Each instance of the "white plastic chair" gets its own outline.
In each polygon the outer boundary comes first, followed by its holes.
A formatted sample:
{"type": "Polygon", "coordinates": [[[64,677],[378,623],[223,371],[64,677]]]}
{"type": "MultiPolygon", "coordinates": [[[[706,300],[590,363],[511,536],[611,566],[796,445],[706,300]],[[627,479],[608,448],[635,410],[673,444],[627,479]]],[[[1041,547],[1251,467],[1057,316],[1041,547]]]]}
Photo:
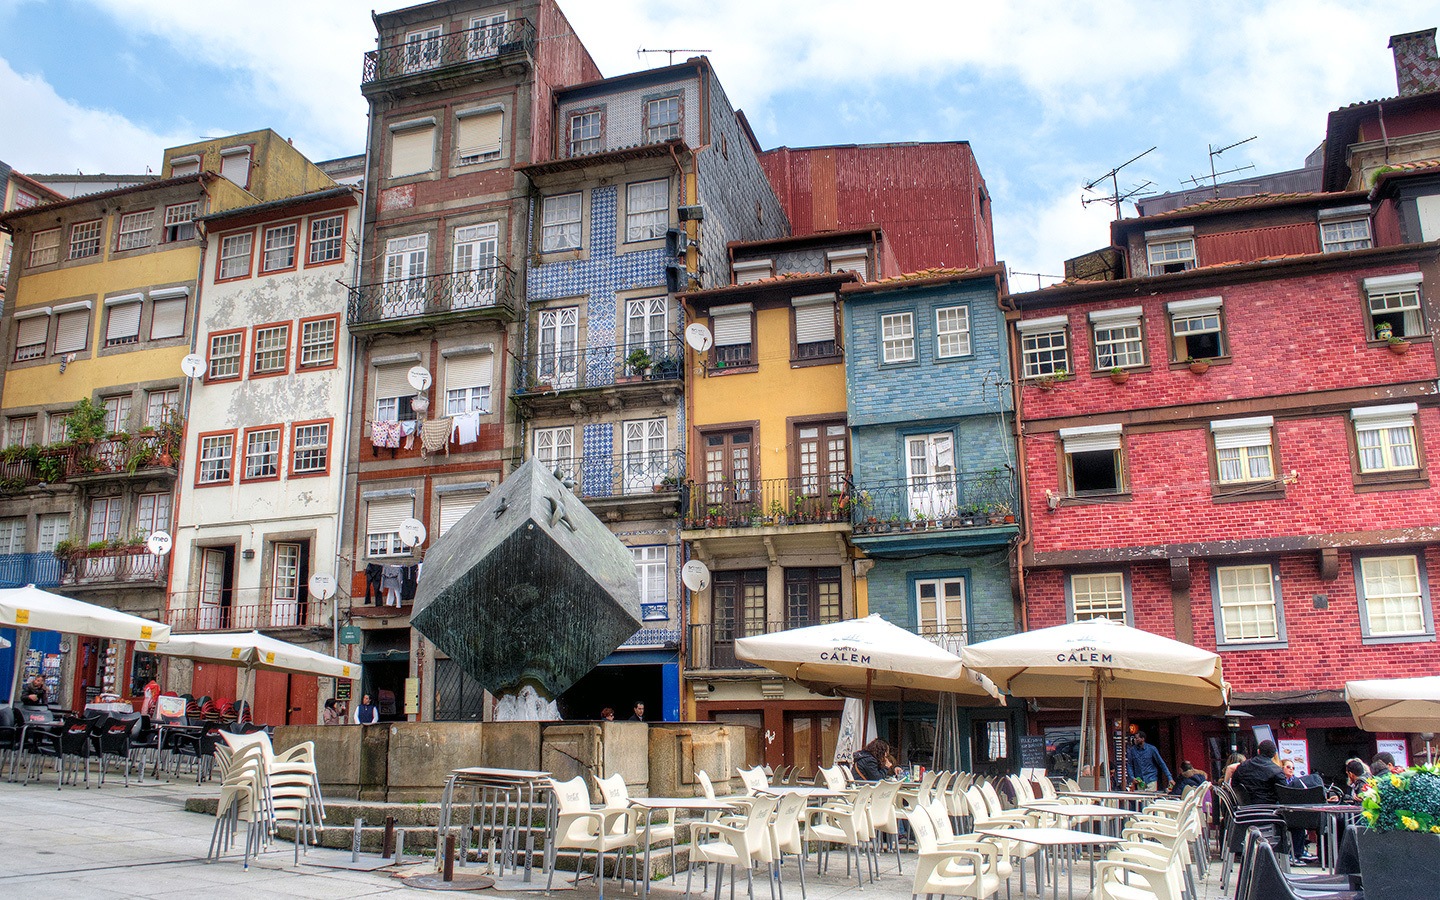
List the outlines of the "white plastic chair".
{"type": "MultiPolygon", "coordinates": [[[[717,865],[715,890],[718,897],[722,878],[720,866],[730,866],[733,892],[736,866],[744,866],[746,873],[749,900],[754,900],[752,864],[770,857],[769,822],[778,802],[771,798],[758,797],[754,802],[740,824],[697,823],[694,828],[690,853],[692,862],[717,865]]],[[[693,864],[687,876],[686,893],[688,897],[693,883],[693,864]]],[[[771,880],[773,898],[774,881],[771,880]]]]}
{"type": "MultiPolygon", "coordinates": [[[[873,845],[874,835],[870,814],[875,785],[867,784],[857,787],[853,798],[812,810],[807,837],[817,842],[845,847],[848,875],[851,856],[853,852],[857,884],[862,887],[861,858],[862,849],[873,845]]],[[[871,870],[871,882],[876,878],[875,867],[867,850],[865,856],[871,870]]],[[[822,863],[828,868],[828,852],[817,859],[817,875],[822,863]]]]}
{"type": "Polygon", "coordinates": [[[614,850],[617,854],[616,871],[621,872],[617,852],[635,847],[634,826],[634,810],[629,808],[614,810],[591,810],[589,803],[589,791],[582,776],[563,783],[550,779],[550,786],[557,803],[558,814],[554,839],[551,843],[551,859],[546,891],[551,890],[558,851],[569,849],[581,851],[575,873],[578,882],[585,851],[594,851],[596,855],[596,875],[601,899],[604,891],[604,855],[614,850]]]}
{"type": "Polygon", "coordinates": [[[987,898],[995,895],[1003,882],[997,867],[1000,850],[985,840],[951,839],[942,849],[936,839],[935,824],[925,807],[911,810],[909,817],[918,852],[917,864],[912,889],[912,896],[939,894],[945,896],[968,898],[987,898]]]}

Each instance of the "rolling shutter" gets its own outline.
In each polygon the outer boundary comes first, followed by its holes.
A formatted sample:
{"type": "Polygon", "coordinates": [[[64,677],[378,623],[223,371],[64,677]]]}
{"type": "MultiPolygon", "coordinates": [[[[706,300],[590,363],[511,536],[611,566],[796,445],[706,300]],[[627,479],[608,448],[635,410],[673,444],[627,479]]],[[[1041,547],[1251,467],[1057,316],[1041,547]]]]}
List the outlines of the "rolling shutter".
{"type": "Polygon", "coordinates": [[[242,150],[230,151],[222,151],[221,176],[242,188],[248,187],[248,181],[250,165],[250,150],[246,148],[242,150]]]}
{"type": "Polygon", "coordinates": [[[797,298],[791,301],[794,307],[796,344],[801,344],[821,342],[834,342],[836,333],[834,297],[830,295],[815,297],[797,298]]]}
{"type": "Polygon", "coordinates": [[[73,352],[85,349],[87,345],[89,318],[89,309],[84,309],[64,312],[59,315],[55,343],[55,353],[73,352]]]}
{"type": "Polygon", "coordinates": [[[483,112],[460,113],[457,124],[457,144],[459,158],[464,158],[499,152],[501,148],[503,112],[499,110],[491,110],[483,112]]]}
{"type": "Polygon", "coordinates": [[[474,354],[450,357],[445,360],[445,391],[449,391],[489,385],[491,381],[491,354],[474,354]]]}
{"type": "Polygon", "coordinates": [[[377,534],[398,532],[401,522],[412,516],[414,501],[412,497],[374,499],[367,502],[367,534],[377,534]]]}
{"type": "Polygon", "coordinates": [[[1121,445],[1121,425],[1088,426],[1068,429],[1060,429],[1059,434],[1066,453],[1077,453],[1110,450],[1118,450],[1121,445]]]}
{"type": "Polygon", "coordinates": [[[1419,404],[1409,403],[1351,409],[1351,417],[1358,430],[1381,430],[1413,427],[1419,404]]]}
{"type": "Polygon", "coordinates": [[[712,310],[712,327],[716,346],[733,346],[751,343],[751,307],[749,303],[735,306],[716,308],[712,310]]]}
{"type": "Polygon", "coordinates": [[[1273,424],[1273,417],[1265,416],[1243,419],[1211,422],[1211,428],[1217,450],[1264,446],[1271,444],[1271,428],[1273,424]]]}
{"type": "Polygon", "coordinates": [[[109,305],[106,335],[107,342],[115,342],[130,338],[138,338],[141,314],[141,304],[139,294],[109,305]]]}
{"type": "Polygon", "coordinates": [[[152,321],[151,338],[156,339],[176,337],[184,335],[187,297],[180,297],[171,299],[155,300],[152,304],[152,321]]]}
{"type": "Polygon", "coordinates": [[[434,147],[434,125],[429,125],[404,131],[394,132],[392,139],[392,154],[390,172],[390,177],[398,177],[430,171],[433,167],[434,147]]]}
{"type": "Polygon", "coordinates": [[[459,492],[442,495],[440,501],[439,535],[443,536],[451,528],[467,513],[482,501],[487,494],[483,491],[472,491],[470,492],[459,492]]]}
{"type": "Polygon", "coordinates": [[[16,347],[24,347],[43,344],[47,341],[49,317],[44,315],[36,315],[19,320],[16,347]]]}

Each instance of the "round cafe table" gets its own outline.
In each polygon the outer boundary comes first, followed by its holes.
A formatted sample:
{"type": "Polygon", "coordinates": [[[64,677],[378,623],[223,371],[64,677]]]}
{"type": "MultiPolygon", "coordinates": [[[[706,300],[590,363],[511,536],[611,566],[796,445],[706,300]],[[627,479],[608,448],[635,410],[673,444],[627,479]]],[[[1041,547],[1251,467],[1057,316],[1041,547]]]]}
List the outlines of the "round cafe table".
{"type": "MultiPolygon", "coordinates": [[[[1067,897],[1073,900],[1073,864],[1077,848],[1085,846],[1106,846],[1122,843],[1118,837],[1060,828],[1041,827],[1037,828],[988,828],[977,829],[976,833],[1004,840],[1010,840],[1039,845],[1045,850],[1047,859],[1054,867],[1052,882],[1052,900],[1058,900],[1058,880],[1060,861],[1062,856],[1071,863],[1067,867],[1067,897]]],[[[1091,861],[1091,887],[1094,885],[1094,860],[1092,856],[1091,861]]]]}

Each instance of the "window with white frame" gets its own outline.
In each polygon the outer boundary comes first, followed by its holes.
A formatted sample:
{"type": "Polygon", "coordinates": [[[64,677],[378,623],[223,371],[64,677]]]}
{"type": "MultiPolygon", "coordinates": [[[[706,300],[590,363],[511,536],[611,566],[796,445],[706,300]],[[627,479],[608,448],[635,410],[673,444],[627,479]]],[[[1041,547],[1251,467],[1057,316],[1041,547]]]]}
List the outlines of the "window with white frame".
{"type": "Polygon", "coordinates": [[[601,147],[601,113],[598,109],[571,115],[569,122],[569,157],[599,151],[601,147]]]}
{"type": "Polygon", "coordinates": [[[56,308],[57,318],[54,341],[54,353],[61,354],[80,351],[86,349],[90,332],[90,301],[82,301],[77,308],[56,308]]]}
{"type": "Polygon", "coordinates": [[[819,359],[838,356],[840,352],[837,336],[837,307],[835,293],[793,297],[791,303],[794,326],[794,356],[796,360],[819,359]]]}
{"type": "Polygon", "coordinates": [[[375,421],[408,421],[417,419],[413,407],[414,388],[409,385],[407,374],[411,364],[378,366],[374,373],[375,397],[375,421]]]}
{"type": "Polygon", "coordinates": [[[108,432],[124,431],[128,428],[132,407],[132,396],[127,394],[104,398],[102,402],[105,412],[104,426],[108,432]]]}
{"type": "Polygon", "coordinates": [[[26,541],[27,523],[26,517],[0,518],[0,554],[10,555],[24,553],[26,541]]]}
{"type": "Polygon", "coordinates": [[[1423,278],[1420,272],[1369,278],[1363,280],[1363,288],[1366,296],[1370,339],[1409,338],[1427,333],[1423,311],[1420,287],[1423,278]]]}
{"type": "Polygon", "coordinates": [[[53,552],[59,543],[69,540],[70,532],[70,519],[69,514],[43,514],[38,517],[38,533],[37,552],[53,552]]]}
{"type": "Polygon", "coordinates": [[[1433,625],[1429,613],[1428,590],[1423,569],[1416,555],[1359,557],[1355,577],[1360,594],[1363,634],[1367,637],[1400,637],[1433,634],[1433,625]]]}
{"type": "Polygon", "coordinates": [[[653,546],[631,547],[630,551],[635,568],[643,620],[664,620],[669,618],[667,580],[668,547],[662,545],[653,546]]]}
{"type": "Polygon", "coordinates": [[[117,250],[122,251],[146,247],[152,243],[152,235],[155,217],[155,210],[142,211],[121,215],[118,229],[117,250]]]}
{"type": "Polygon", "coordinates": [[[1192,227],[1180,228],[1145,232],[1147,262],[1151,276],[1175,273],[1193,269],[1196,265],[1195,241],[1192,227]]]}
{"type": "Polygon", "coordinates": [[[637,349],[644,349],[652,358],[664,352],[668,337],[668,309],[666,296],[634,298],[626,300],[626,311],[625,342],[627,355],[637,349]]]}
{"type": "Polygon", "coordinates": [[[366,552],[368,557],[381,557],[407,555],[408,551],[402,543],[399,532],[401,523],[413,515],[414,496],[398,497],[380,497],[366,500],[366,552]]]}
{"type": "Polygon", "coordinates": [[[538,319],[538,352],[536,377],[540,382],[549,383],[558,389],[569,389],[577,386],[579,355],[577,351],[578,341],[579,308],[573,306],[541,310],[538,319]]]}
{"type": "Polygon", "coordinates": [[[1167,303],[1167,309],[1170,318],[1172,342],[1171,354],[1174,361],[1207,360],[1226,355],[1221,316],[1222,297],[1208,297],[1167,303]]]}
{"type": "Polygon", "coordinates": [[[1102,370],[1143,366],[1145,362],[1143,335],[1141,323],[1142,309],[1137,306],[1115,309],[1094,311],[1089,314],[1092,329],[1096,368],[1102,370]]]}
{"type": "Polygon", "coordinates": [[[292,448],[291,475],[301,475],[322,473],[328,470],[328,455],[330,436],[330,422],[295,424],[292,430],[292,448]]]}
{"type": "Polygon", "coordinates": [[[337,215],[314,218],[310,220],[307,265],[314,265],[342,260],[344,252],[344,241],[345,215],[337,215]]]}
{"type": "Polygon", "coordinates": [[[507,14],[504,10],[500,12],[471,18],[467,46],[467,56],[472,60],[497,56],[504,39],[507,14]]]}
{"type": "Polygon", "coordinates": [[[1076,573],[1069,576],[1069,597],[1071,609],[1071,621],[1079,622],[1097,619],[1105,619],[1123,624],[1127,623],[1129,616],[1125,575],[1120,572],[1076,573]]]}
{"type": "Polygon", "coordinates": [[[71,229],[69,252],[69,259],[80,259],[95,256],[100,253],[103,222],[98,220],[74,224],[71,229]]]}
{"type": "Polygon", "coordinates": [[[10,417],[7,422],[6,439],[6,445],[24,447],[33,445],[38,442],[38,416],[32,416],[10,417]]]}
{"type": "Polygon", "coordinates": [[[107,316],[105,342],[107,347],[139,342],[139,335],[143,295],[137,293],[118,297],[108,298],[105,302],[107,316]]]}
{"type": "Polygon", "coordinates": [[[264,249],[262,265],[262,272],[271,272],[295,268],[299,223],[289,223],[264,229],[264,249]]]}
{"type": "Polygon", "coordinates": [[[667,421],[663,418],[624,421],[621,425],[623,454],[622,458],[623,480],[623,491],[628,494],[652,492],[668,473],[668,453],[667,421]]]}
{"type": "Polygon", "coordinates": [[[382,301],[382,315],[386,318],[413,315],[423,311],[426,300],[426,276],[428,264],[428,234],[415,234],[386,240],[385,269],[385,289],[382,301]]]}
{"type": "Polygon", "coordinates": [[[201,437],[198,479],[199,484],[210,484],[227,483],[231,480],[232,474],[234,442],[234,433],[219,434],[201,437]]]}
{"type": "Polygon", "coordinates": [[[474,110],[466,110],[456,113],[456,148],[457,160],[460,165],[470,165],[497,159],[502,156],[504,114],[501,108],[485,108],[474,110]]]}
{"type": "Polygon", "coordinates": [[[1059,433],[1064,459],[1065,490],[1068,496],[1087,496],[1116,494],[1125,491],[1124,467],[1121,424],[1061,428],[1059,433]]]}
{"type": "Polygon", "coordinates": [[[1372,248],[1370,217],[1371,209],[1367,203],[1321,210],[1318,215],[1322,252],[1328,253],[1372,248]]]}
{"type": "Polygon", "coordinates": [[[68,436],[68,424],[67,419],[69,411],[50,412],[47,421],[46,443],[51,444],[66,442],[68,436]]]}
{"type": "Polygon", "coordinates": [[[224,236],[221,241],[219,265],[217,277],[221,280],[248,276],[250,272],[253,238],[253,232],[245,232],[224,236]]]}
{"type": "Polygon", "coordinates": [[[468,353],[447,356],[444,361],[444,392],[447,417],[475,412],[485,414],[491,413],[491,397],[493,358],[491,353],[468,353]]]}
{"type": "Polygon", "coordinates": [[[902,363],[916,360],[913,312],[904,312],[881,315],[882,353],[882,362],[886,364],[902,363]]]}
{"type": "Polygon", "coordinates": [[[542,252],[552,252],[575,249],[581,246],[582,234],[581,219],[582,193],[576,193],[545,197],[542,202],[542,252]]]}
{"type": "Polygon", "coordinates": [[[647,142],[654,143],[681,137],[681,98],[676,96],[647,100],[645,110],[646,132],[647,142]]]}
{"type": "Polygon", "coordinates": [[[282,428],[276,427],[247,431],[244,464],[244,479],[249,480],[277,478],[279,473],[280,448],[282,428]]]}
{"type": "Polygon", "coordinates": [[[1020,338],[1024,378],[1049,378],[1069,371],[1067,320],[1066,316],[1055,316],[1041,319],[1023,320],[1016,325],[1020,338]]]}
{"type": "Polygon", "coordinates": [[[626,188],[626,242],[639,242],[664,238],[669,221],[669,179],[660,179],[629,184],[626,188]]]}
{"type": "Polygon", "coordinates": [[[391,179],[431,172],[435,166],[436,126],[433,118],[397,123],[391,127],[391,154],[389,172],[391,179]]]}
{"type": "Polygon", "coordinates": [[[1235,484],[1270,481],[1276,476],[1272,450],[1273,416],[1264,416],[1211,422],[1210,426],[1215,448],[1217,479],[1220,484],[1235,484]]]}
{"type": "Polygon", "coordinates": [[[171,523],[171,495],[167,493],[146,493],[138,496],[136,506],[136,534],[147,538],[156,531],[168,530],[171,523]]]}
{"type": "Polygon", "coordinates": [[[966,618],[966,579],[959,577],[945,578],[922,579],[915,581],[915,596],[918,630],[920,634],[950,649],[963,646],[965,642],[966,618]]]}
{"type": "Polygon", "coordinates": [[[244,334],[237,331],[212,335],[209,344],[209,359],[208,378],[214,380],[240,377],[244,334]]]}
{"type": "Polygon", "coordinates": [[[452,308],[465,308],[487,306],[495,302],[497,294],[498,250],[498,223],[491,222],[458,227],[453,232],[452,308]]]}
{"type": "Polygon", "coordinates": [[[294,542],[276,542],[273,546],[273,564],[271,584],[271,598],[274,603],[290,605],[290,609],[272,610],[272,617],[277,616],[283,620],[295,620],[297,611],[293,605],[299,600],[302,545],[294,542]]]}
{"type": "Polygon", "coordinates": [[[1415,470],[1420,466],[1416,436],[1416,417],[1418,405],[1411,403],[1352,409],[1351,416],[1357,446],[1359,470],[1362,474],[1415,470]]]}
{"type": "Polygon", "coordinates": [[[1272,644],[1284,640],[1283,619],[1278,581],[1273,566],[1268,563],[1214,567],[1216,602],[1218,610],[1218,629],[1217,642],[1222,645],[1239,644],[1272,644]]]}
{"type": "Polygon", "coordinates": [[[152,301],[150,339],[155,340],[184,336],[186,325],[186,315],[188,300],[188,287],[153,290],[149,293],[152,301]]]}
{"type": "Polygon", "coordinates": [[[195,237],[196,233],[194,221],[199,212],[199,201],[166,206],[163,223],[163,240],[167,243],[189,240],[195,237]]]}
{"type": "Polygon", "coordinates": [[[404,72],[410,73],[433,68],[441,64],[442,58],[442,44],[443,26],[436,25],[408,33],[405,37],[403,62],[404,72]]]}
{"type": "Polygon", "coordinates": [[[50,320],[49,309],[45,308],[28,314],[23,311],[16,314],[16,345],[14,358],[17,362],[45,357],[48,341],[50,320]]]}
{"type": "Polygon", "coordinates": [[[90,543],[117,540],[120,534],[120,525],[122,509],[121,498],[117,497],[92,498],[89,508],[89,523],[87,539],[90,543]]]}
{"type": "Polygon", "coordinates": [[[739,285],[757,282],[774,277],[774,266],[773,259],[743,260],[732,262],[732,271],[735,284],[739,285]]]}
{"type": "Polygon", "coordinates": [[[574,477],[573,467],[573,427],[560,427],[536,429],[533,433],[533,455],[545,469],[554,473],[559,473],[559,477],[574,477]]]}
{"type": "Polygon", "coordinates": [[[258,375],[282,373],[288,369],[290,323],[255,328],[251,371],[251,375],[258,375]]]}
{"type": "Polygon", "coordinates": [[[338,320],[332,316],[303,322],[301,326],[301,339],[298,365],[300,369],[329,367],[335,361],[338,320]]]}
{"type": "Polygon", "coordinates": [[[179,398],[179,389],[164,389],[147,392],[146,407],[146,424],[153,428],[158,428],[171,418],[178,408],[179,398]]]}
{"type": "Polygon", "coordinates": [[[32,268],[40,266],[52,264],[58,261],[60,238],[61,230],[57,228],[35,233],[31,238],[27,265],[32,268]]]}
{"type": "Polygon", "coordinates": [[[970,311],[968,305],[936,308],[936,352],[938,358],[950,358],[968,356],[971,352],[970,311]]]}

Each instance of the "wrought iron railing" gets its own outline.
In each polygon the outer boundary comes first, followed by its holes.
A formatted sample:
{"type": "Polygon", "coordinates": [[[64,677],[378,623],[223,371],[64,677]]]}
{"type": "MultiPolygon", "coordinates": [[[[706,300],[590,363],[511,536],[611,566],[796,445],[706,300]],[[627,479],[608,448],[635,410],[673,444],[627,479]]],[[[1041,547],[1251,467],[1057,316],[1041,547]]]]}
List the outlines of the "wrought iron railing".
{"type": "Polygon", "coordinates": [[[693,482],[688,484],[684,515],[684,528],[733,528],[804,525],[827,523],[851,523],[850,509],[855,499],[847,477],[816,475],[802,478],[756,480],[738,479],[710,482],[693,482]]]}
{"type": "Polygon", "coordinates": [[[97,586],[132,583],[147,583],[163,581],[167,574],[166,563],[167,557],[154,556],[144,546],[115,549],[77,551],[69,557],[61,579],[61,586],[97,586]]]}
{"type": "Polygon", "coordinates": [[[792,628],[817,623],[750,620],[746,622],[733,622],[724,624],[702,623],[688,626],[687,664],[689,668],[702,670],[751,669],[760,668],[756,664],[740,660],[735,656],[734,643],[737,638],[782,631],[792,628]]]}
{"type": "Polygon", "coordinates": [[[0,554],[0,587],[9,588],[21,587],[32,583],[38,587],[54,587],[60,585],[63,563],[52,553],[48,552],[0,554]]]}
{"type": "Polygon", "coordinates": [[[20,455],[8,460],[0,460],[0,493],[14,493],[39,483],[62,483],[69,472],[72,448],[65,446],[23,448],[20,455]]]}
{"type": "MultiPolygon", "coordinates": [[[[162,440],[156,434],[137,434],[125,439],[110,438],[89,444],[73,446],[68,450],[66,470],[69,477],[103,474],[133,473],[139,469],[164,465],[162,440]]],[[[170,465],[175,464],[172,457],[170,465]]]]}
{"type": "Polygon", "coordinates": [[[175,593],[171,595],[167,621],[176,632],[260,630],[299,627],[318,627],[328,624],[330,602],[310,599],[304,596],[294,599],[276,599],[270,590],[235,591],[224,592],[213,604],[196,592],[175,593]]]}
{"type": "Polygon", "coordinates": [[[469,28],[457,33],[418,37],[365,53],[362,84],[419,74],[449,67],[506,58],[520,53],[533,55],[535,44],[535,28],[526,18],[469,28]]]}
{"type": "Polygon", "coordinates": [[[683,347],[679,340],[668,338],[666,340],[559,350],[552,349],[533,352],[525,357],[519,394],[532,394],[602,387],[621,384],[679,380],[682,376],[683,347]]]}
{"type": "Polygon", "coordinates": [[[653,451],[611,456],[586,456],[547,461],[555,469],[574,482],[573,491],[583,499],[623,498],[680,491],[685,468],[684,454],[680,451],[653,451]]]}
{"type": "Polygon", "coordinates": [[[514,273],[506,265],[498,264],[487,268],[398,279],[358,285],[352,289],[349,304],[349,323],[359,325],[447,313],[492,309],[514,310],[514,273]]]}
{"type": "Polygon", "coordinates": [[[1013,473],[1006,469],[997,469],[982,473],[963,473],[951,476],[924,477],[860,484],[855,487],[850,511],[857,535],[880,534],[898,531],[949,529],[1009,524],[1015,523],[1016,489],[1013,473]]]}
{"type": "Polygon", "coordinates": [[[920,636],[945,649],[958,655],[966,645],[1014,634],[1015,628],[1013,622],[977,622],[959,626],[947,625],[943,626],[923,625],[910,629],[920,636]]]}

